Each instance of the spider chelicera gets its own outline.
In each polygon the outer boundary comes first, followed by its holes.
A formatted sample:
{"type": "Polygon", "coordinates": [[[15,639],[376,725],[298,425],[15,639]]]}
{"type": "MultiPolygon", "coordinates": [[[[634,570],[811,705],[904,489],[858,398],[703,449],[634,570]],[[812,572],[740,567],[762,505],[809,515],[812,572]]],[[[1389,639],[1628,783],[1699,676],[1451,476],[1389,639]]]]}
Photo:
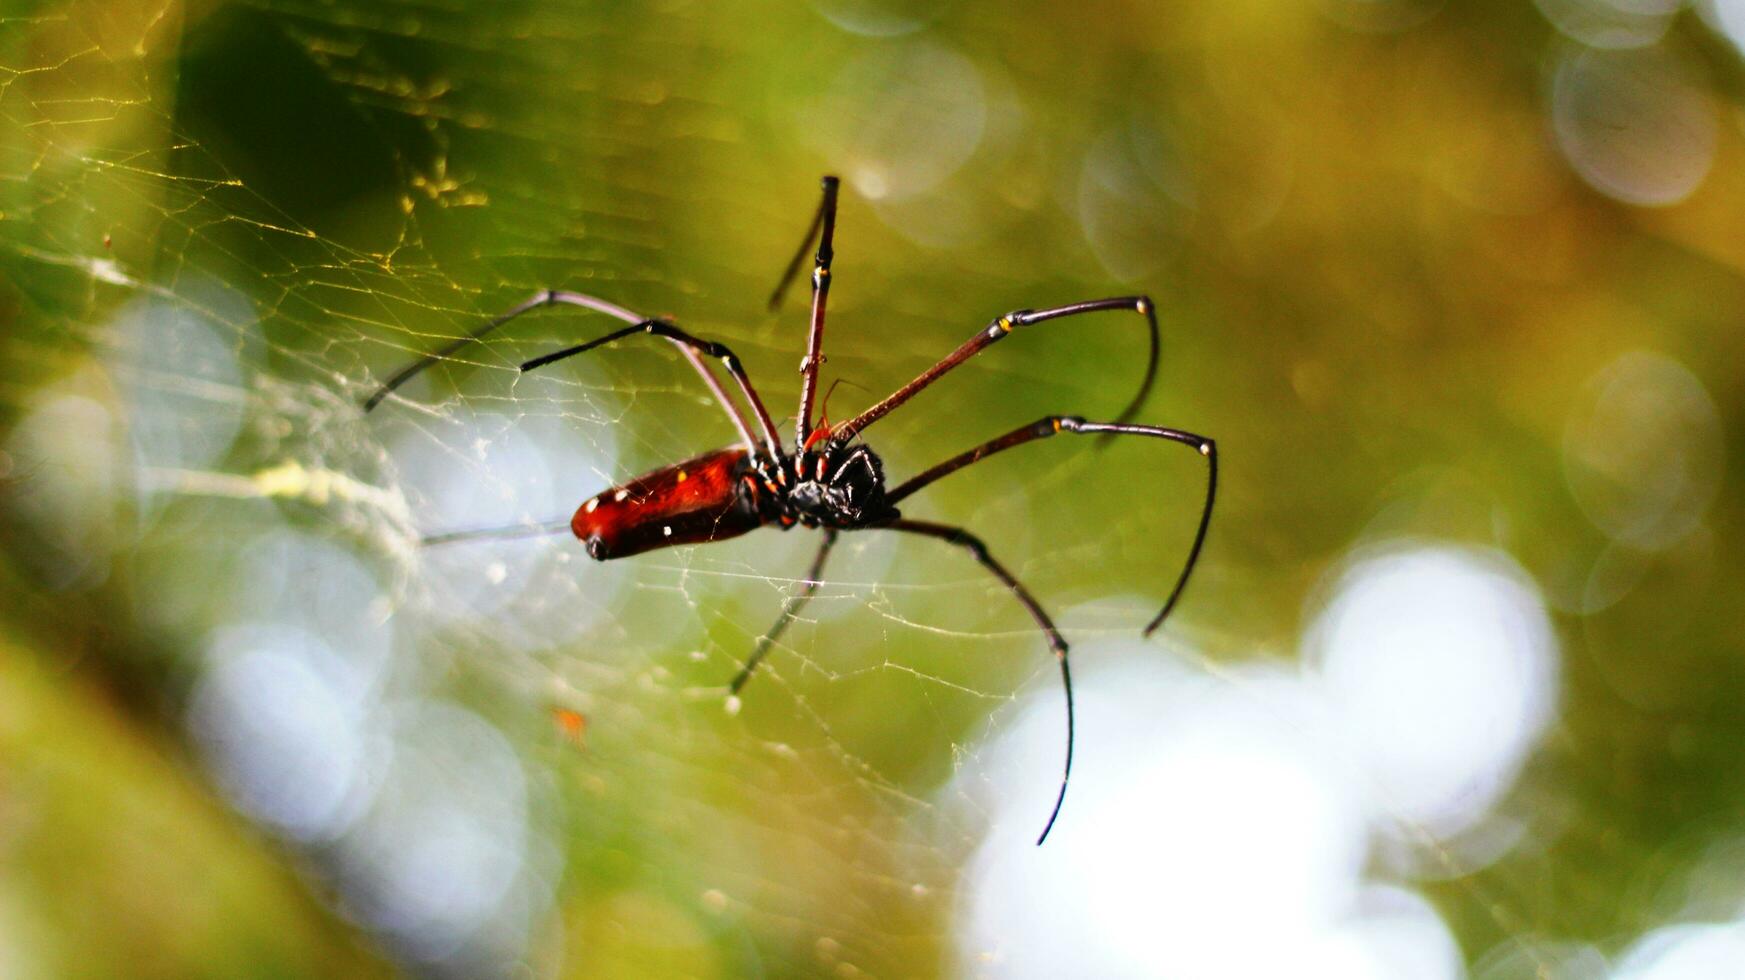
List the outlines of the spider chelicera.
{"type": "MultiPolygon", "coordinates": [[[[892,530],[936,538],[965,549],[1011,592],[1034,620],[1058,660],[1065,695],[1067,732],[1063,775],[1053,808],[1037,843],[1045,841],[1059,815],[1071,773],[1074,737],[1074,709],[1067,643],[1031,593],[989,551],[981,539],[959,526],[902,518],[896,505],[930,484],[994,454],[1060,433],[1145,436],[1182,444],[1197,450],[1209,463],[1205,500],[1188,557],[1162,608],[1142,631],[1148,637],[1177,604],[1205,541],[1218,479],[1214,441],[1182,430],[1129,423],[1152,388],[1159,356],[1159,331],[1153,303],[1144,295],[1093,300],[1038,310],[1017,310],[996,318],[942,360],[872,407],[836,426],[812,421],[831,271],[839,180],[826,176],[820,205],[806,234],[768,303],[774,310],[816,240],[808,350],[800,364],[801,386],[793,452],[784,446],[769,413],[734,353],[725,345],[692,336],[667,319],[644,317],[604,300],[572,291],[544,290],[443,348],[397,371],[362,404],[366,413],[416,374],[525,313],[547,306],[574,305],[616,318],[628,325],[598,338],[530,360],[520,367],[525,372],[640,334],[669,339],[695,369],[738,430],[741,444],[658,469],[586,499],[569,524],[592,558],[605,561],[675,545],[726,540],[765,526],[819,528],[823,539],[802,582],[729,685],[735,695],[818,588],[827,558],[841,531],[892,530]],[[1095,422],[1069,415],[1048,415],[941,462],[891,489],[887,487],[880,457],[856,438],[869,426],[972,357],[1020,328],[1088,313],[1124,309],[1144,316],[1149,332],[1147,363],[1139,392],[1113,422],[1095,422]],[[704,357],[720,360],[751,410],[750,419],[709,369],[704,357]]],[[[474,536],[469,533],[426,539],[426,543],[474,536]]]]}

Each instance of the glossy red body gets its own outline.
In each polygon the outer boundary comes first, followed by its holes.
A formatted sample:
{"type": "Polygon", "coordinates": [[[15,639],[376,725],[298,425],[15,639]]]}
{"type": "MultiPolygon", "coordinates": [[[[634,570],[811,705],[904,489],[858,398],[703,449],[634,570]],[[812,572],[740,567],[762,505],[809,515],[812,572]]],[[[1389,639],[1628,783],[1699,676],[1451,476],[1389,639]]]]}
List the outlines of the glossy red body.
{"type": "Polygon", "coordinates": [[[570,524],[575,535],[586,545],[589,555],[599,561],[628,556],[672,545],[715,541],[742,535],[762,525],[755,503],[755,482],[747,486],[748,454],[742,447],[717,451],[651,472],[587,500],[576,512],[570,524]]]}

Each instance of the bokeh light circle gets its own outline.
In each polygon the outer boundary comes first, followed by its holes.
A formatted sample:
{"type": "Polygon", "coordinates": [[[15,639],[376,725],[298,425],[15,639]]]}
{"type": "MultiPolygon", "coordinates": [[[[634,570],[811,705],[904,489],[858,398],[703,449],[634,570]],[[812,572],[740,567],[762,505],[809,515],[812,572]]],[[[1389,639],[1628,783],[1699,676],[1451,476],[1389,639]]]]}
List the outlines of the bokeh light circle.
{"type": "Polygon", "coordinates": [[[805,132],[819,151],[829,158],[856,195],[870,201],[898,201],[929,191],[958,171],[979,148],[988,122],[988,92],[977,65],[954,49],[933,42],[913,39],[873,48],[844,66],[828,89],[804,113],[805,132]]]}
{"type": "Polygon", "coordinates": [[[1317,686],[1277,667],[1243,667],[1214,680],[1138,642],[1081,646],[1078,697],[1081,755],[1060,823],[1043,849],[1029,847],[1047,787],[1039,777],[1059,754],[1058,690],[1028,699],[1022,715],[980,759],[969,785],[1034,785],[993,805],[993,827],[969,867],[958,949],[963,972],[996,977],[1135,976],[1458,978],[1457,947],[1437,912],[1408,890],[1368,886],[1361,880],[1369,831],[1357,775],[1343,757],[1337,722],[1317,686]]]}
{"type": "Polygon", "coordinates": [[[1567,421],[1563,439],[1563,468],[1570,491],[1588,519],[1615,541],[1640,550],[1660,550],[1681,541],[1699,525],[1719,491],[1725,463],[1725,445],[1718,408],[1701,381],[1681,363],[1658,352],[1636,351],[1624,354],[1597,372],[1588,382],[1567,421]]]}
{"type": "Polygon", "coordinates": [[[1699,186],[1712,168],[1718,144],[1718,113],[1707,82],[1696,63],[1673,48],[1657,46],[1634,50],[1610,51],[1573,47],[1563,52],[1553,75],[1550,116],[1558,145],[1574,170],[1594,189],[1624,203],[1648,206],[1669,206],[1685,199],[1699,186]]]}
{"type": "Polygon", "coordinates": [[[1500,553],[1457,546],[1402,543],[1363,556],[1344,571],[1307,639],[1306,654],[1350,742],[1349,751],[1363,762],[1381,816],[1441,835],[1450,835],[1476,824],[1512,783],[1527,755],[1554,717],[1559,657],[1542,595],[1518,565],[1500,553]]]}

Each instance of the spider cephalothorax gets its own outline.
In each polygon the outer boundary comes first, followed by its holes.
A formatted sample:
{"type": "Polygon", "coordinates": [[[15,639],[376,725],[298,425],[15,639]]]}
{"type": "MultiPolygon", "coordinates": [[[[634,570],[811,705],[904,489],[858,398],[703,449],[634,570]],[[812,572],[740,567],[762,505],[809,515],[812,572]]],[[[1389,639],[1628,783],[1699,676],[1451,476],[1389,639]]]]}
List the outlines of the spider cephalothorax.
{"type": "Polygon", "coordinates": [[[886,503],[885,479],[880,458],[864,445],[848,445],[826,440],[818,449],[804,451],[791,457],[790,470],[795,481],[783,494],[783,501],[797,519],[806,526],[851,529],[887,523],[900,515],[886,503]]]}

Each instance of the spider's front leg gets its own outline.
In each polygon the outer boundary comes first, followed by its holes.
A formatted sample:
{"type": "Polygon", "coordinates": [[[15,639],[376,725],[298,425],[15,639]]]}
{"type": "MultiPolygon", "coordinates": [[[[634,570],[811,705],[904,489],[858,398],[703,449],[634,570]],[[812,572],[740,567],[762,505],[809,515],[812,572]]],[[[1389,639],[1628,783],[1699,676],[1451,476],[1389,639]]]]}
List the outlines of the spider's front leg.
{"type": "Polygon", "coordinates": [[[765,447],[772,461],[782,458],[782,446],[775,432],[772,419],[734,352],[724,344],[697,338],[668,321],[660,319],[645,319],[590,341],[535,358],[520,365],[523,373],[599,348],[630,336],[649,335],[662,337],[704,356],[719,359],[738,385],[742,394],[751,405],[762,432],[765,447]]]}
{"type": "Polygon", "coordinates": [[[362,403],[363,412],[370,412],[390,394],[418,374],[519,317],[537,309],[558,305],[578,306],[616,318],[631,326],[595,340],[529,361],[521,366],[523,372],[598,347],[639,332],[662,336],[677,345],[738,429],[748,452],[757,453],[760,447],[747,418],[700,359],[699,353],[721,359],[755,413],[763,438],[763,449],[772,460],[781,458],[781,445],[768,412],[735,355],[726,346],[697,338],[664,321],[646,318],[613,303],[586,294],[548,289],[540,292],[457,339],[397,371],[362,403]]]}
{"type": "Polygon", "coordinates": [[[836,428],[833,436],[845,441],[907,401],[941,377],[1007,336],[1016,328],[1100,311],[1129,310],[1145,316],[1148,329],[1148,352],[1145,372],[1138,392],[1116,418],[1116,424],[1127,422],[1140,408],[1153,386],[1160,356],[1160,335],[1154,304],[1148,296],[1139,295],[1087,301],[1039,310],[1017,310],[997,318],[932,367],[883,400],[836,428]]]}
{"type": "Polygon", "coordinates": [[[1196,564],[1208,531],[1216,494],[1218,467],[1216,443],[1209,438],[1185,431],[1160,427],[1117,422],[1104,423],[1090,422],[1075,416],[1050,415],[982,444],[947,460],[910,479],[889,492],[887,502],[892,506],[933,482],[1000,452],[1034,441],[1049,438],[1062,432],[1107,436],[1131,435],[1162,439],[1195,448],[1208,462],[1208,476],[1205,500],[1193,542],[1183,568],[1163,607],[1143,630],[1147,637],[1158,628],[1178,601],[1196,564]]]}

